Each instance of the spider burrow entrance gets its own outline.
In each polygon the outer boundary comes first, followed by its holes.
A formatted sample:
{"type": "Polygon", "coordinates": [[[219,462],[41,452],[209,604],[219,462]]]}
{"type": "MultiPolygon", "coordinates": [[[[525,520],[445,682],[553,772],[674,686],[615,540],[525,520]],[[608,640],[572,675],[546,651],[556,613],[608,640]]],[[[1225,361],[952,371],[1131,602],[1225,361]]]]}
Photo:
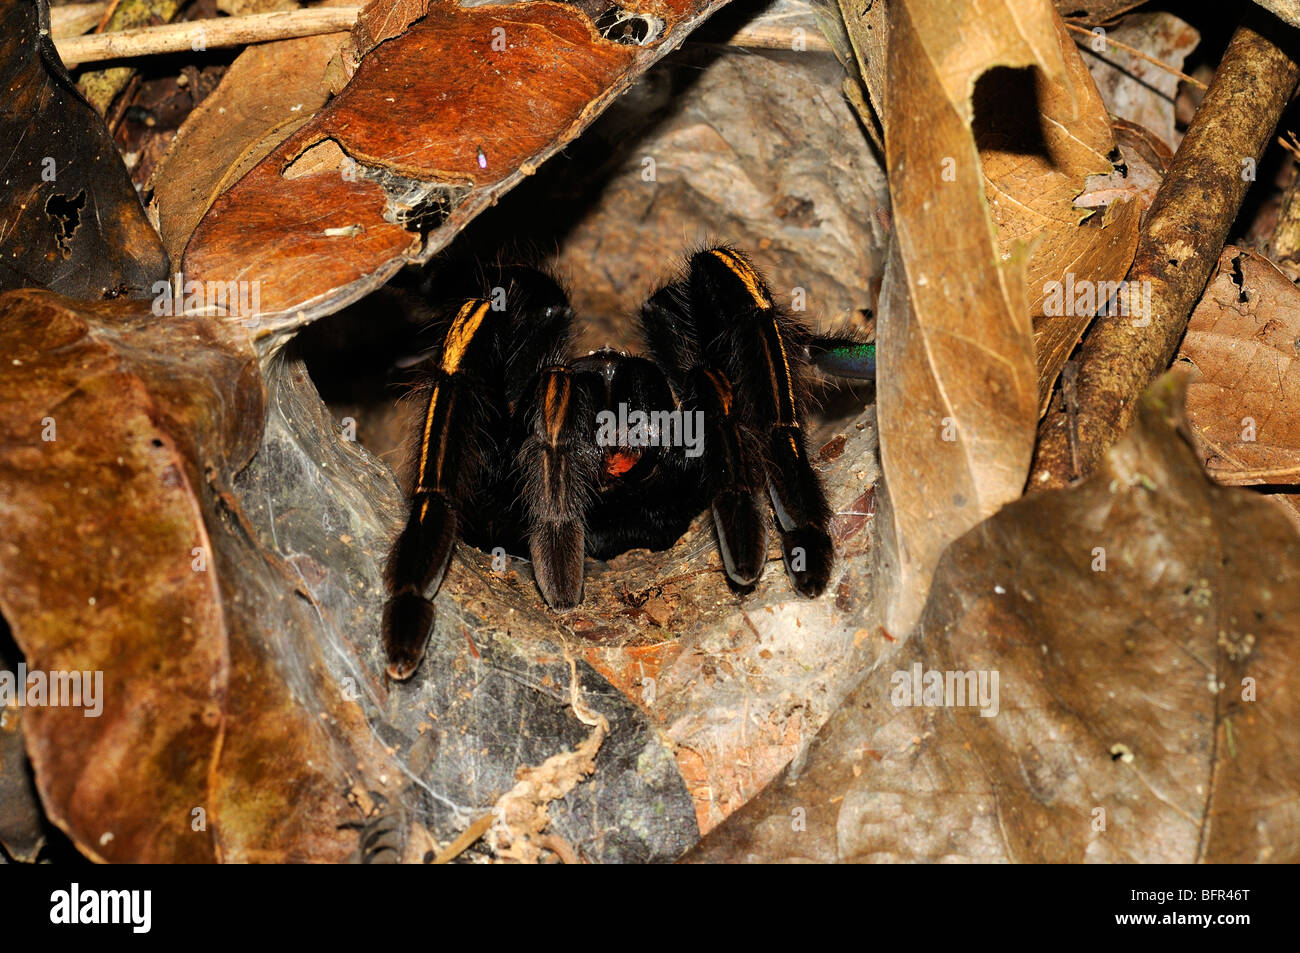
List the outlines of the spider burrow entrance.
{"type": "Polygon", "coordinates": [[[482,292],[440,313],[431,323],[435,345],[421,365],[408,518],[388,557],[382,633],[390,676],[404,680],[417,668],[435,621],[434,603],[458,540],[488,551],[528,555],[537,587],[548,606],[565,610],[583,601],[586,559],[604,560],[637,547],[661,552],[673,545],[699,513],[710,510],[728,585],[741,594],[752,590],[764,568],[773,515],[789,580],[799,594],[815,598],[827,587],[835,557],[829,533],[830,508],[805,442],[812,354],[836,348],[778,305],[766,281],[738,249],[720,245],[697,252],[643,304],[638,314],[644,357],[607,348],[572,357],[573,310],[564,289],[550,274],[524,265],[490,271],[482,292]]]}

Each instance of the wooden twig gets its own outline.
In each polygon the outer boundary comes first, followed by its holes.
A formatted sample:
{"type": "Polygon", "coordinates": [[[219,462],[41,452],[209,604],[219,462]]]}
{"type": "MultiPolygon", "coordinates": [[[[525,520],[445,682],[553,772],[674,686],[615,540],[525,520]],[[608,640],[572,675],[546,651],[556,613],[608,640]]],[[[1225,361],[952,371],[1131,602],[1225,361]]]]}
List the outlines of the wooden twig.
{"type": "MultiPolygon", "coordinates": [[[[1127,277],[1127,290],[1142,303],[1139,309],[1098,318],[1080,346],[1078,387],[1079,475],[1087,477],[1133,421],[1141,392],[1169,367],[1184,334],[1193,308],[1203,292],[1254,176],[1254,170],[1300,78],[1298,33],[1250,4],[1143,222],[1134,262],[1127,277]]],[[[1029,489],[1067,486],[1072,468],[1068,418],[1054,411],[1042,420],[1029,489]]]]}
{"type": "MultiPolygon", "coordinates": [[[[80,36],[95,25],[110,5],[104,1],[51,8],[51,31],[59,54],[69,69],[86,63],[135,58],[193,50],[227,47],[351,30],[361,7],[323,7],[190,21],[138,29],[80,36]]],[[[833,47],[816,28],[805,28],[805,33],[797,39],[792,27],[785,23],[765,22],[759,17],[724,41],[726,46],[746,49],[830,53],[833,47]]]]}
{"type": "Polygon", "coordinates": [[[352,28],[360,11],[360,6],[324,7],[183,22],[130,30],[55,39],[56,48],[65,65],[70,68],[86,63],[221,47],[240,46],[246,44],[348,31],[352,28]]]}
{"type": "Polygon", "coordinates": [[[433,858],[429,863],[436,865],[446,864],[453,860],[475,843],[490,829],[495,821],[495,815],[489,812],[476,820],[451,843],[433,858]]]}
{"type": "MultiPolygon", "coordinates": [[[[1124,51],[1146,61],[1203,91],[1208,89],[1206,84],[1168,64],[1161,61],[1137,48],[1106,35],[1103,41],[1108,45],[1124,51]]],[[[1070,30],[1090,39],[1095,35],[1090,30],[1067,21],[1063,24],[1070,30]]],[[[1083,39],[1074,41],[1079,45],[1083,46],[1087,45],[1083,39]]]]}
{"type": "Polygon", "coordinates": [[[832,47],[823,34],[817,28],[805,28],[805,32],[798,39],[798,49],[792,25],[782,22],[764,22],[761,16],[739,30],[725,41],[725,46],[749,49],[825,53],[832,52],[832,47]]]}
{"type": "Polygon", "coordinates": [[[1217,466],[1207,467],[1208,475],[1220,484],[1231,485],[1278,484],[1290,485],[1300,483],[1300,464],[1294,465],[1251,469],[1226,466],[1217,466]]]}

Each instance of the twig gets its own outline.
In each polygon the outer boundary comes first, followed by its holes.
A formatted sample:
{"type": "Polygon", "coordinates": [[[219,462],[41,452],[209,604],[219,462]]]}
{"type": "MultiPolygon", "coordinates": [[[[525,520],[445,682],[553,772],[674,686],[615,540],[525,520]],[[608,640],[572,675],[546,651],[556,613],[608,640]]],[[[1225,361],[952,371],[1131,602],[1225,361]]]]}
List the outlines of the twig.
{"type": "MultiPolygon", "coordinates": [[[[1114,39],[1108,35],[1103,39],[1106,44],[1125,51],[1146,61],[1203,91],[1208,89],[1206,84],[1164,62],[1159,60],[1135,47],[1114,39]]],[[[1070,30],[1090,38],[1094,35],[1091,30],[1085,28],[1069,22],[1065,22],[1065,26],[1070,30]]],[[[1087,45],[1080,41],[1076,40],[1078,45],[1087,45]]]]}
{"type": "MultiPolygon", "coordinates": [[[[1125,288],[1145,305],[1126,314],[1100,316],[1084,340],[1079,354],[1078,415],[1080,476],[1088,476],[1133,420],[1141,392],[1168,367],[1184,334],[1193,307],[1201,296],[1250,185],[1253,167],[1274,135],[1280,117],[1300,77],[1297,32],[1251,5],[1233,36],[1204,99],[1188,129],[1143,224],[1125,288]]],[[[1042,489],[1068,485],[1072,465],[1066,416],[1057,410],[1043,419],[1029,488],[1042,489]]]]}
{"type": "Polygon", "coordinates": [[[456,858],[484,835],[492,826],[496,819],[496,814],[489,812],[476,820],[449,845],[445,848],[430,862],[435,865],[445,864],[456,858]]]}
{"type": "Polygon", "coordinates": [[[1252,469],[1239,469],[1232,467],[1207,467],[1208,474],[1217,482],[1227,485],[1243,485],[1273,483],[1284,484],[1292,484],[1300,482],[1300,464],[1252,469]]]}
{"type": "Polygon", "coordinates": [[[183,22],[123,31],[56,39],[55,45],[65,65],[70,68],[86,63],[203,49],[236,46],[254,43],[348,31],[354,24],[362,7],[324,7],[183,22]]]}
{"type": "MultiPolygon", "coordinates": [[[[51,31],[59,54],[68,68],[87,63],[233,46],[346,31],[351,29],[362,7],[325,7],[197,20],[138,29],[80,36],[95,23],[109,6],[108,2],[73,4],[51,9],[51,31]]],[[[795,37],[792,27],[758,18],[738,31],[721,44],[731,48],[794,51],[795,37]]],[[[818,29],[805,28],[799,52],[828,53],[833,49],[818,29]]]]}
{"type": "Polygon", "coordinates": [[[722,45],[739,48],[824,53],[832,52],[832,47],[823,34],[817,28],[806,28],[801,40],[801,49],[794,50],[795,37],[792,26],[778,22],[764,22],[761,16],[732,34],[722,45]]]}

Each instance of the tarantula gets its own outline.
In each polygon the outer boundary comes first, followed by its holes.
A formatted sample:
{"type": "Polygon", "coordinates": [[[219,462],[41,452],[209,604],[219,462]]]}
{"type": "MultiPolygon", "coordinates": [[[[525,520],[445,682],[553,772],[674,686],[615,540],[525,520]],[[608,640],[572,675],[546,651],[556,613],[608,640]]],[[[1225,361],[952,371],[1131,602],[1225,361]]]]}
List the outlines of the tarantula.
{"type": "Polygon", "coordinates": [[[639,311],[639,325],[650,359],[605,348],[572,360],[568,349],[574,312],[556,280],[533,267],[505,267],[490,295],[465,301],[432,325],[440,344],[422,366],[421,415],[414,447],[409,517],[388,558],[382,635],[391,677],[402,680],[414,674],[435,621],[433,604],[458,537],[480,548],[530,556],[537,585],[549,606],[562,609],[582,601],[585,555],[602,561],[634,547],[668,549],[703,509],[711,507],[721,559],[732,585],[743,591],[757,582],[766,558],[769,525],[758,500],[766,490],[776,517],[787,572],[797,592],[813,598],[826,588],[834,557],[828,526],[830,511],[819,477],[810,465],[803,430],[812,364],[837,377],[873,377],[875,346],[846,335],[819,336],[776,303],[766,282],[740,251],[721,245],[693,254],[681,275],[652,294],[639,311]]]}

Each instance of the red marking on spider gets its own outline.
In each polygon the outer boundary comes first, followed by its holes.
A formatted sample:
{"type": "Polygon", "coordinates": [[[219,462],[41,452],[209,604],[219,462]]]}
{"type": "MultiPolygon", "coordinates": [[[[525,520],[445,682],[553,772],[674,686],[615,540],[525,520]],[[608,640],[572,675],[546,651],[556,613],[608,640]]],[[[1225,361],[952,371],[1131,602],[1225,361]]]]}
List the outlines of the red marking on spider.
{"type": "Polygon", "coordinates": [[[612,477],[619,477],[628,472],[636,463],[639,457],[638,453],[628,450],[619,450],[606,453],[605,469],[607,474],[612,477]]]}

